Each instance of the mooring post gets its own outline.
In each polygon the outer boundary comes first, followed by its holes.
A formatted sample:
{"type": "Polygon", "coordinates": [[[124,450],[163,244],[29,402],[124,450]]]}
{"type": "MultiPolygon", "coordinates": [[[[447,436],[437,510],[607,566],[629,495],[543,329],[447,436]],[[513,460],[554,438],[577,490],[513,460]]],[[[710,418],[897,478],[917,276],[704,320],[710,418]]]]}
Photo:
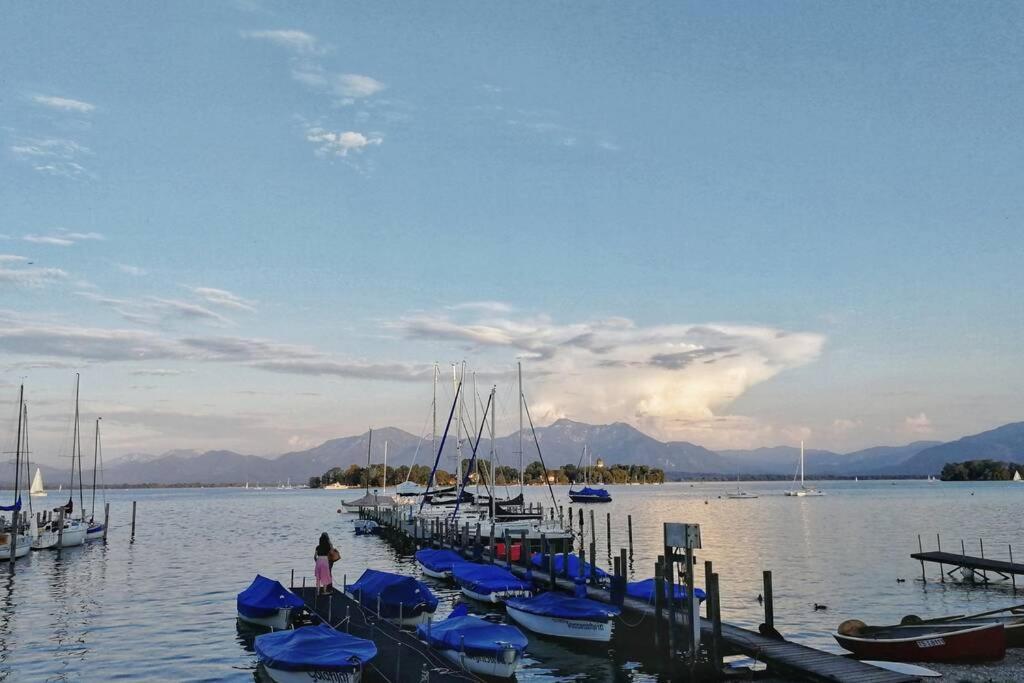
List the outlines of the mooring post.
{"type": "Polygon", "coordinates": [[[65,508],[62,506],[59,511],[58,522],[58,549],[62,548],[63,534],[64,528],[65,508]]]}
{"type": "MultiPolygon", "coordinates": [[[[921,567],[922,579],[921,579],[923,583],[926,583],[925,565],[923,559],[920,560],[921,567]]],[[[919,548],[919,552],[923,554],[923,547],[920,534],[918,534],[919,548]]]]}
{"type": "Polygon", "coordinates": [[[596,570],[597,572],[596,553],[596,543],[592,542],[590,545],[590,554],[591,560],[590,564],[589,579],[592,584],[596,584],[597,579],[596,570]]]}
{"type": "MultiPolygon", "coordinates": [[[[562,573],[565,578],[570,578],[569,571],[569,558],[571,551],[571,538],[569,539],[563,539],[562,543],[563,565],[562,573]]],[[[571,513],[570,518],[571,520],[571,513]]]]}
{"type": "Polygon", "coordinates": [[[580,540],[580,551],[582,552],[585,547],[585,539],[584,516],[584,512],[582,508],[578,508],[578,524],[580,540]]]}
{"type": "Polygon", "coordinates": [[[769,570],[763,570],[764,611],[765,625],[771,629],[774,629],[774,616],[773,589],[772,572],[769,570]]]}
{"type": "MultiPolygon", "coordinates": [[[[1012,588],[1014,593],[1016,592],[1015,573],[1011,572],[1011,576],[1012,588]]],[[[1013,563],[1012,544],[1008,545],[1009,553],[1009,560],[1012,565],[1013,563]]]]}
{"type": "MultiPolygon", "coordinates": [[[[981,555],[981,559],[985,560],[984,551],[983,539],[979,538],[980,551],[981,555]]],[[[987,570],[982,569],[982,574],[984,583],[988,584],[987,570]]]]}
{"type": "Polygon", "coordinates": [[[655,567],[654,581],[655,585],[654,595],[655,621],[655,644],[660,650],[660,635],[662,627],[662,615],[664,596],[663,567],[663,557],[659,555],[655,567]]]}
{"type": "MultiPolygon", "coordinates": [[[[943,565],[940,560],[939,564],[940,572],[940,582],[944,583],[945,574],[943,565]]],[[[941,545],[941,540],[940,535],[938,532],[936,535],[938,552],[942,552],[941,545]]]]}
{"type": "Polygon", "coordinates": [[[720,671],[722,667],[721,653],[722,629],[720,606],[721,599],[719,577],[718,573],[712,573],[709,598],[713,595],[713,599],[708,600],[713,603],[712,615],[711,619],[713,632],[712,645],[712,661],[716,671],[720,671]]]}
{"type": "Polygon", "coordinates": [[[621,568],[621,576],[627,577],[627,550],[624,548],[620,548],[620,553],[619,553],[621,568]]]}
{"type": "Polygon", "coordinates": [[[290,589],[294,590],[295,586],[294,577],[294,568],[292,568],[290,574],[290,586],[289,584],[290,589]]]}
{"type": "Polygon", "coordinates": [[[559,527],[564,528],[564,510],[562,505],[558,505],[558,511],[559,527]]]}
{"type": "Polygon", "coordinates": [[[511,570],[511,559],[512,555],[511,548],[511,538],[509,529],[504,529],[503,532],[504,548],[506,567],[507,570],[511,570]]]}
{"type": "Polygon", "coordinates": [[[627,517],[628,541],[629,555],[631,559],[633,555],[633,537],[632,520],[632,516],[630,513],[627,517]]]}
{"type": "Polygon", "coordinates": [[[621,567],[621,562],[620,557],[616,556],[613,559],[613,574],[616,578],[622,576],[621,567]]]}
{"type": "Polygon", "coordinates": [[[132,505],[131,529],[130,538],[130,543],[134,542],[136,522],[136,517],[137,501],[132,500],[132,505]]]}
{"type": "MultiPolygon", "coordinates": [[[[589,512],[589,521],[590,525],[591,545],[596,547],[596,535],[595,516],[594,511],[592,508],[589,512]]],[[[592,564],[596,561],[596,557],[593,553],[593,546],[591,549],[591,556],[592,564]]]]}
{"type": "Polygon", "coordinates": [[[611,517],[610,512],[606,514],[606,530],[607,548],[607,552],[610,558],[612,553],[611,532],[611,517]]]}
{"type": "Polygon", "coordinates": [[[572,506],[568,506],[568,514],[569,530],[571,534],[574,530],[574,524],[573,511],[572,506]]]}
{"type": "MultiPolygon", "coordinates": [[[[705,560],[704,564],[705,576],[705,586],[710,585],[711,577],[713,570],[713,563],[709,560],[705,560]]],[[[706,618],[710,619],[712,616],[712,611],[710,601],[706,600],[705,602],[706,618]]]]}
{"type": "Polygon", "coordinates": [[[104,507],[104,518],[103,537],[103,541],[106,542],[109,526],[109,519],[110,505],[108,501],[104,507]]]}
{"type": "Polygon", "coordinates": [[[494,565],[496,552],[495,541],[495,526],[493,520],[490,526],[489,543],[489,563],[494,565]]]}

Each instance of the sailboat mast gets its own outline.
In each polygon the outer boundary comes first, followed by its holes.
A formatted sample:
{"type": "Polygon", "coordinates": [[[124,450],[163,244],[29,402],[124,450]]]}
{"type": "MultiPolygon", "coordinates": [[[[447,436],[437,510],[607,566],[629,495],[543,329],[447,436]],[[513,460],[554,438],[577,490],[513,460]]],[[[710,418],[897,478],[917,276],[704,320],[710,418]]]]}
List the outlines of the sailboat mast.
{"type": "MultiPolygon", "coordinates": [[[[464,422],[464,393],[459,398],[458,414],[456,438],[456,482],[461,484],[462,478],[462,460],[461,456],[462,440],[462,429],[464,422]]],[[[463,360],[458,378],[460,383],[464,379],[465,367],[466,363],[463,360]]]]}
{"type": "Polygon", "coordinates": [[[22,384],[19,389],[19,397],[18,420],[15,459],[15,500],[14,504],[15,508],[12,513],[11,537],[9,543],[10,548],[9,567],[13,575],[16,556],[16,549],[18,532],[19,530],[18,519],[20,515],[20,507],[17,502],[20,500],[20,461],[22,432],[23,412],[24,404],[23,400],[24,390],[24,385],[22,384]]]}
{"type": "Polygon", "coordinates": [[[519,420],[519,432],[518,439],[519,445],[518,449],[519,463],[520,494],[523,494],[524,480],[523,434],[523,406],[524,398],[522,388],[522,375],[521,362],[517,362],[518,386],[519,420]]]}
{"type": "MultiPolygon", "coordinates": [[[[478,425],[478,394],[476,378],[476,370],[472,372],[473,385],[473,417],[474,421],[473,426],[472,433],[476,433],[478,425]]],[[[480,488],[480,460],[475,458],[474,464],[476,475],[476,486],[475,491],[477,498],[479,498],[480,488]]]]}
{"type": "Polygon", "coordinates": [[[367,461],[366,482],[366,489],[365,491],[367,495],[369,494],[371,467],[372,434],[372,427],[370,427],[368,437],[367,461]]]}
{"type": "Polygon", "coordinates": [[[384,463],[383,467],[384,471],[383,478],[383,494],[386,494],[387,480],[386,482],[387,474],[387,466],[388,444],[388,440],[385,440],[384,449],[384,463]]]}
{"type": "MultiPolygon", "coordinates": [[[[29,481],[31,473],[30,462],[30,456],[28,436],[28,412],[27,405],[23,405],[22,411],[24,423],[23,432],[23,440],[24,446],[22,450],[24,454],[24,461],[25,481],[29,481]]],[[[29,510],[30,517],[35,516],[33,515],[32,506],[31,485],[30,483],[29,510]]]]}
{"type": "Polygon", "coordinates": [[[492,386],[491,399],[491,410],[490,433],[491,448],[489,462],[490,494],[490,516],[493,521],[495,511],[495,499],[497,491],[494,465],[495,447],[495,430],[496,432],[495,422],[496,386],[492,386]]]}
{"type": "MultiPolygon", "coordinates": [[[[436,455],[437,449],[436,441],[437,437],[437,384],[439,372],[439,368],[436,361],[433,368],[433,387],[432,410],[432,446],[431,453],[436,455]]],[[[427,483],[429,487],[433,482],[428,481],[427,483]]]]}
{"type": "Polygon", "coordinates": [[[99,427],[101,418],[97,417],[95,425],[94,454],[94,461],[92,487],[92,494],[90,520],[95,519],[95,509],[96,487],[97,470],[99,446],[99,427]]]}
{"type": "Polygon", "coordinates": [[[805,441],[801,440],[800,449],[800,467],[801,487],[804,488],[804,442],[805,441]]]}

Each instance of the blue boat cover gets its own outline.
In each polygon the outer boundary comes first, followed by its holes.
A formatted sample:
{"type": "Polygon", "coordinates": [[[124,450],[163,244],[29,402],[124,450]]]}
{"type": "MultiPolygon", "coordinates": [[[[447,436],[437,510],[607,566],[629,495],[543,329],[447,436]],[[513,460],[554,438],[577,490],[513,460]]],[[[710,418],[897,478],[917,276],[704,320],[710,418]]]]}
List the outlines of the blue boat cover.
{"type": "Polygon", "coordinates": [[[458,553],[454,551],[446,549],[435,549],[425,548],[415,552],[415,558],[419,564],[434,572],[450,572],[455,564],[468,561],[458,553]]]}
{"type": "Polygon", "coordinates": [[[22,506],[22,502],[19,494],[15,503],[9,506],[0,506],[0,510],[5,511],[20,511],[22,506]]]}
{"type": "MultiPolygon", "coordinates": [[[[654,600],[655,584],[655,580],[653,578],[640,581],[628,583],[626,589],[626,595],[653,604],[654,600]]],[[[674,587],[674,596],[677,601],[682,601],[686,596],[686,585],[675,584],[674,587]]],[[[695,594],[699,601],[703,601],[706,597],[705,592],[698,588],[694,588],[695,594]]]]}
{"type": "Polygon", "coordinates": [[[372,641],[356,637],[334,629],[324,624],[289,630],[283,630],[257,636],[254,643],[255,650],[261,662],[268,667],[290,671],[349,671],[360,668],[377,655],[377,647],[372,641]]]}
{"type": "Polygon", "coordinates": [[[435,611],[438,603],[437,599],[426,585],[412,577],[367,568],[356,583],[348,585],[347,591],[363,606],[376,612],[378,605],[378,595],[381,616],[387,618],[397,618],[401,616],[413,616],[426,612],[431,613],[435,611]]]}
{"type": "Polygon", "coordinates": [[[417,627],[417,635],[432,647],[444,650],[453,650],[472,655],[494,657],[509,647],[514,648],[520,655],[525,649],[528,641],[525,635],[517,628],[510,625],[493,623],[478,617],[462,613],[453,612],[452,616],[442,621],[429,624],[422,624],[417,627]]]}
{"type": "Polygon", "coordinates": [[[496,592],[507,591],[529,591],[533,588],[530,582],[520,579],[504,568],[492,565],[480,565],[467,562],[453,566],[453,577],[460,587],[464,587],[476,593],[484,595],[496,592]]]}
{"type": "Polygon", "coordinates": [[[510,599],[506,601],[506,606],[535,615],[575,620],[604,622],[620,614],[620,608],[593,600],[577,598],[554,592],[546,592],[534,597],[510,599]]]}
{"type": "MultiPolygon", "coordinates": [[[[570,553],[568,557],[569,578],[579,577],[580,559],[575,553],[570,553]]],[[[531,557],[531,563],[536,567],[544,571],[547,571],[547,561],[546,556],[540,553],[534,553],[531,557]]],[[[556,574],[562,574],[564,563],[564,555],[557,552],[554,556],[554,567],[556,574]]],[[[598,567],[594,567],[595,574],[598,578],[603,579],[608,578],[610,574],[598,567]]],[[[583,574],[585,578],[590,578],[591,564],[583,562],[583,574]]]]}
{"type": "Polygon", "coordinates": [[[238,612],[246,617],[261,618],[274,616],[279,608],[299,608],[304,606],[303,600],[289,591],[277,581],[258,575],[249,587],[237,595],[236,603],[238,612]]]}
{"type": "Polygon", "coordinates": [[[579,490],[570,490],[569,495],[598,497],[601,498],[610,498],[610,495],[606,489],[600,488],[592,488],[586,486],[579,490]]]}

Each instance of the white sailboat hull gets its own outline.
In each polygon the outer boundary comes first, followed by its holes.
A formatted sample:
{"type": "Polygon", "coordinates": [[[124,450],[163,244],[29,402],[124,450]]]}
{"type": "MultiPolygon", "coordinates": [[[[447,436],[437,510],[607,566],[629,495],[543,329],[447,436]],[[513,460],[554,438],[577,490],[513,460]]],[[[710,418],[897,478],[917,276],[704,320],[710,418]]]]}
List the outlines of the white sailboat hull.
{"type": "MultiPolygon", "coordinates": [[[[26,556],[31,551],[32,543],[30,536],[19,534],[16,540],[15,551],[15,558],[20,558],[26,556]]],[[[3,541],[0,545],[0,561],[5,561],[9,560],[11,551],[9,534],[0,534],[3,541]]]]}
{"type": "Polygon", "coordinates": [[[311,671],[292,671],[277,669],[264,665],[263,667],[269,677],[276,683],[360,683],[362,671],[358,670],[346,672],[317,670],[311,671]]]}
{"type": "Polygon", "coordinates": [[[506,605],[507,614],[521,625],[531,631],[549,636],[596,642],[607,642],[611,639],[612,631],[612,625],[610,620],[602,622],[598,621],[572,619],[537,615],[522,611],[506,605]]]}
{"type": "Polygon", "coordinates": [[[41,530],[38,536],[32,543],[32,550],[67,548],[81,545],[85,542],[87,531],[86,525],[74,523],[66,526],[62,535],[56,530],[41,530]]]}

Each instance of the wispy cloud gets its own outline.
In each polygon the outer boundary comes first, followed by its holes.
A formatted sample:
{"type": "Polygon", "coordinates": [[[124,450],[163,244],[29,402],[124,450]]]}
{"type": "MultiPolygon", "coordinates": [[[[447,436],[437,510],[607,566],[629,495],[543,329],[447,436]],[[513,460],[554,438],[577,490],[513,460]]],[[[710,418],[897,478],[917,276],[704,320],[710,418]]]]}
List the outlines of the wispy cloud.
{"type": "Polygon", "coordinates": [[[354,131],[334,132],[326,130],[317,126],[306,129],[306,140],[317,146],[315,152],[322,156],[331,155],[346,157],[352,152],[359,152],[370,146],[382,144],[383,140],[381,136],[372,136],[368,137],[362,133],[354,131]]]}
{"type": "Polygon", "coordinates": [[[316,37],[304,31],[295,29],[276,29],[272,30],[249,30],[240,32],[243,38],[265,41],[298,53],[314,53],[319,51],[319,44],[316,37]]]}
{"type": "Polygon", "coordinates": [[[0,265],[0,285],[5,284],[28,287],[38,287],[67,279],[68,275],[64,270],[57,268],[8,268],[0,265]]]}
{"type": "Polygon", "coordinates": [[[213,322],[222,325],[228,325],[232,322],[227,318],[203,306],[189,302],[155,297],[148,297],[144,300],[149,303],[150,307],[163,314],[187,320],[203,320],[213,322]]]}
{"type": "Polygon", "coordinates": [[[24,235],[22,239],[27,242],[38,244],[43,244],[57,246],[70,246],[83,241],[101,241],[106,238],[101,234],[96,232],[83,233],[79,232],[58,231],[57,233],[45,235],[31,234],[24,235]]]}
{"type": "Polygon", "coordinates": [[[447,306],[447,310],[456,311],[476,311],[490,313],[507,313],[513,310],[512,306],[506,303],[498,301],[470,301],[447,306]]]}
{"type": "Polygon", "coordinates": [[[92,175],[81,162],[83,157],[93,154],[89,148],[73,140],[65,138],[19,138],[9,149],[14,158],[29,165],[37,172],[69,178],[88,177],[92,175]]]}
{"type": "Polygon", "coordinates": [[[0,264],[9,263],[20,263],[27,262],[30,260],[26,257],[17,255],[7,254],[0,254],[0,264]]]}
{"type": "Polygon", "coordinates": [[[116,264],[117,269],[126,274],[134,276],[143,276],[147,274],[145,269],[138,266],[120,263],[116,264]]]}
{"type": "Polygon", "coordinates": [[[243,310],[253,312],[256,310],[254,301],[245,299],[231,292],[226,290],[208,287],[189,287],[190,291],[201,299],[211,304],[239,310],[243,310]]]}
{"type": "Polygon", "coordinates": [[[183,373],[179,370],[155,368],[153,369],[143,369],[130,371],[133,376],[154,376],[158,377],[165,376],[177,376],[183,373]]]}
{"type": "Polygon", "coordinates": [[[56,96],[40,95],[34,95],[31,100],[36,103],[50,108],[69,112],[82,113],[90,113],[96,109],[95,105],[87,102],[75,99],[56,96]]]}
{"type": "Polygon", "coordinates": [[[931,421],[924,412],[920,412],[918,415],[906,417],[904,421],[905,429],[910,433],[919,435],[932,433],[933,429],[931,421]]]}
{"type": "Polygon", "coordinates": [[[335,79],[334,84],[338,93],[346,97],[359,98],[369,97],[385,89],[385,85],[379,81],[369,76],[357,74],[340,74],[335,79]]]}

